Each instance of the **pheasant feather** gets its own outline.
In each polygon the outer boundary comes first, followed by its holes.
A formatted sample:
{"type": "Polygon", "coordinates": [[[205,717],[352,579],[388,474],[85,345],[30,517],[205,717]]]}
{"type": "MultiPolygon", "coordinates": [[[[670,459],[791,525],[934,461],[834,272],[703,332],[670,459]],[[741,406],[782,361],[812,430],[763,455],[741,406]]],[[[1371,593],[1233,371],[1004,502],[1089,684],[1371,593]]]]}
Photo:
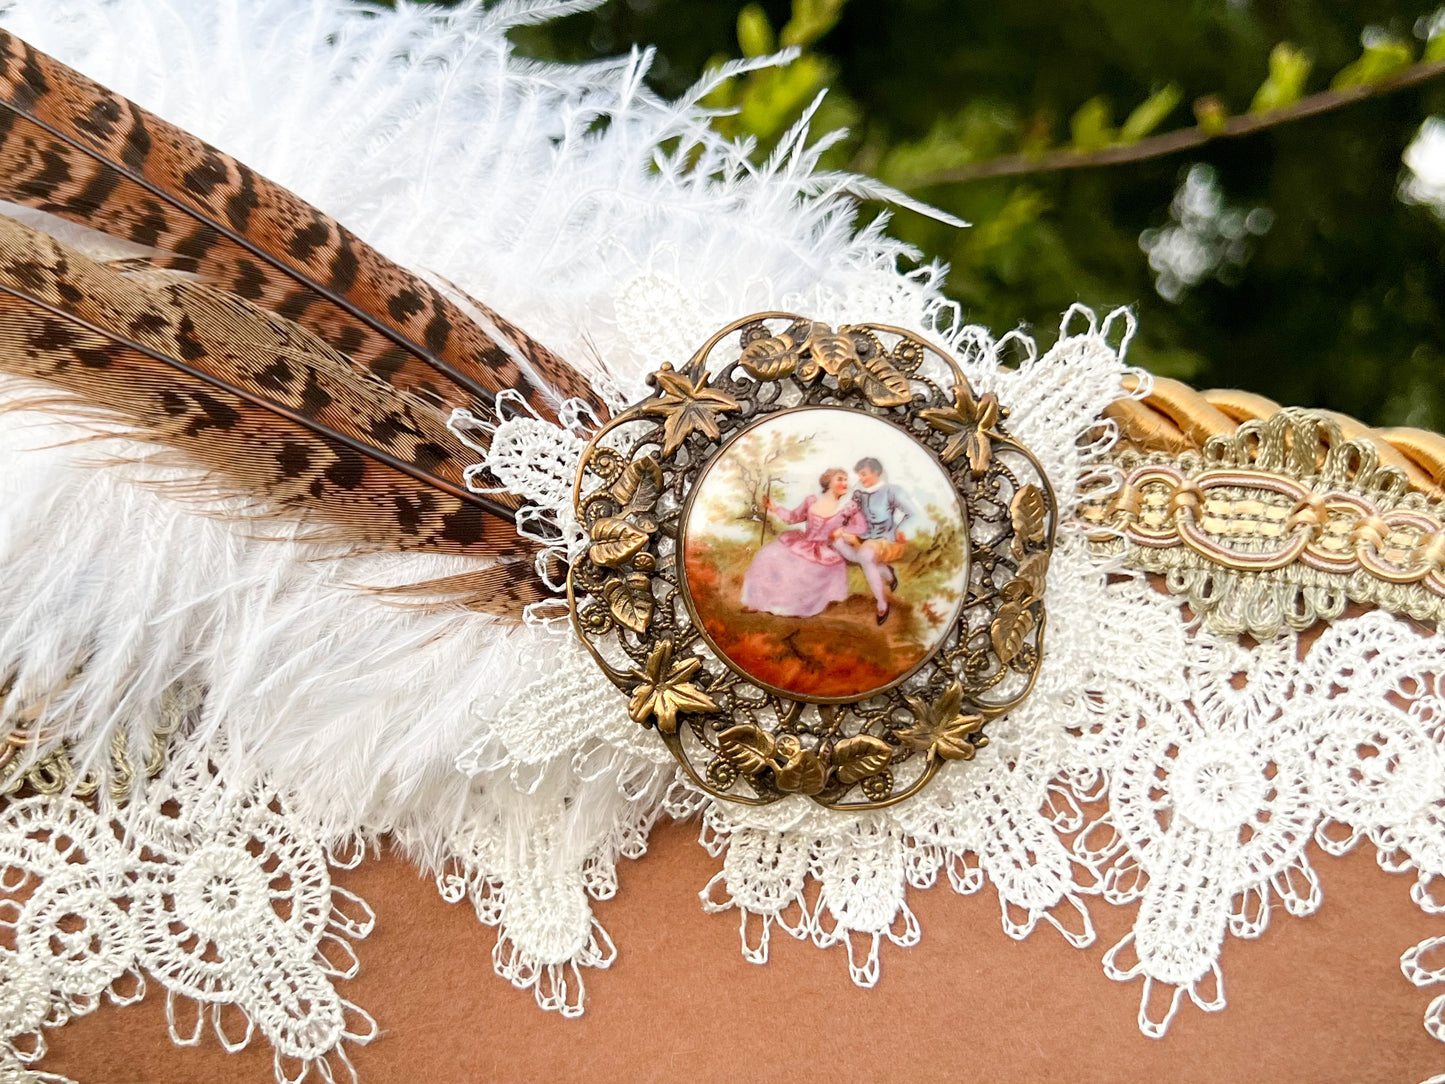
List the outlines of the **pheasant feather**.
{"type": "Polygon", "coordinates": [[[68,396],[53,405],[72,414],[119,423],[126,435],[175,452],[203,474],[187,488],[206,496],[242,497],[251,516],[297,519],[316,537],[361,548],[396,549],[507,559],[491,576],[434,585],[441,594],[461,593],[472,606],[512,616],[541,593],[527,564],[536,547],[518,536],[511,516],[516,505],[472,493],[458,482],[467,450],[446,428],[440,409],[350,367],[348,360],[305,329],[240,299],[166,273],[121,274],[16,221],[0,217],[0,370],[50,385],[68,396]],[[516,592],[505,591],[507,577],[519,583],[516,592]]]}
{"type": "Polygon", "coordinates": [[[584,379],[569,365],[487,307],[467,297],[467,311],[424,280],[394,264],[305,201],[195,137],[69,69],[10,34],[0,30],[0,199],[32,207],[160,251],[164,267],[197,272],[216,286],[306,327],[382,380],[437,402],[486,409],[497,391],[515,387],[546,417],[568,396],[597,401],[584,379]]]}

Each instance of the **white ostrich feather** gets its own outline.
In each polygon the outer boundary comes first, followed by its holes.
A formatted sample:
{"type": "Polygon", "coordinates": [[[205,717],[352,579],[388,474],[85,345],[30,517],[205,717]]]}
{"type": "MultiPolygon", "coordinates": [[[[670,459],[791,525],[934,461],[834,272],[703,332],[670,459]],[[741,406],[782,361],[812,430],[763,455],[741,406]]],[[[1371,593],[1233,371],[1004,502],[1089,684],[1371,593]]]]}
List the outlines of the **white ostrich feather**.
{"type": "MultiPolygon", "coordinates": [[[[790,300],[833,309],[861,282],[900,299],[895,321],[918,324],[934,306],[936,271],[904,280],[894,268],[909,252],[875,225],[855,231],[853,195],[887,195],[861,178],[815,172],[820,144],[809,145],[806,117],[761,167],[712,131],[700,100],[719,79],[775,60],[736,62],[675,102],[662,101],[644,85],[650,51],[583,66],[546,65],[513,56],[505,28],[593,6],[589,3],[468,4],[450,14],[408,4],[386,14],[331,0],[261,0],[197,5],[151,0],[18,0],[5,9],[4,26],[41,49],[215,144],[332,214],[396,260],[447,279],[499,309],[577,364],[608,375],[624,398],[635,396],[662,349],[686,350],[727,319],[790,300]],[[625,310],[631,282],[664,280],[686,300],[678,312],[625,310]]],[[[476,785],[453,768],[457,754],[524,683],[521,662],[556,651],[556,637],[534,628],[508,631],[475,616],[421,614],[381,603],[353,587],[419,577],[441,561],[405,555],[338,560],[300,543],[259,538],[136,484],[140,468],[96,468],[97,448],[59,444],[67,434],[33,415],[12,414],[0,421],[5,502],[0,514],[0,672],[14,677],[8,705],[44,704],[44,747],[66,740],[85,764],[102,764],[118,727],[142,750],[166,689],[179,681],[207,689],[203,719],[189,741],[224,751],[229,778],[267,777],[328,835],[401,829],[433,860],[475,806],[476,785]]],[[[623,802],[611,781],[594,787],[606,808],[623,802]]]]}
{"type": "MultiPolygon", "coordinates": [[[[1430,878],[1445,877],[1439,818],[1441,763],[1438,642],[1381,612],[1333,623],[1306,656],[1291,633],[1248,649],[1185,626],[1176,600],[1091,559],[1084,537],[1066,524],[1049,564],[1047,651],[1029,702],[990,726],[990,744],[901,807],[848,816],[795,797],[761,809],[712,802],[681,782],[657,735],[639,728],[565,628],[401,608],[356,588],[457,572],[459,561],[400,554],[347,558],[290,538],[269,538],[161,495],[147,466],[97,465],[138,451],[89,443],[44,414],[0,411],[0,712],[35,717],[41,753],[65,741],[83,767],[105,767],[118,731],[141,758],[177,684],[206,693],[199,715],[170,743],[171,765],[123,810],[98,805],[129,830],[117,832],[80,801],[29,799],[0,806],[0,866],[112,878],[87,898],[102,910],[127,893],[132,934],[82,1004],[48,949],[28,970],[0,947],[0,1031],[0,1076],[22,1055],[13,1037],[93,1008],[127,969],[156,976],[171,998],[238,1004],[279,1053],[312,1065],[376,1030],[343,1024],[334,968],[310,936],[268,927],[261,946],[277,966],[257,967],[251,926],[232,938],[223,991],[197,991],[145,954],[175,942],[178,869],[201,885],[256,865],[257,838],[285,838],[311,864],[291,867],[336,943],[369,929],[365,906],[328,882],[323,851],[391,834],[484,922],[501,925],[495,969],[550,1009],[581,1011],[580,967],[608,965],[614,950],[588,903],[615,890],[617,857],[640,855],[656,817],[703,815],[703,842],[724,867],[703,892],[707,910],[737,910],[747,957],[766,960],[770,928],[847,949],[855,982],[876,982],[880,942],[919,939],[905,889],[947,880],[961,893],[993,883],[1011,937],[1053,924],[1075,946],[1096,936],[1083,897],[1142,903],[1132,932],[1104,957],[1111,978],[1142,981],[1140,1028],[1160,1035],[1186,995],[1204,1009],[1221,1008],[1218,955],[1226,934],[1258,936],[1272,899],[1303,915],[1320,903],[1304,846],[1325,823],[1382,847],[1382,865],[1418,871],[1417,902],[1428,908],[1430,878]],[[1392,752],[1357,765],[1356,715],[1392,752]],[[1148,1017],[1156,986],[1173,990],[1164,1019],[1148,1017]],[[54,846],[85,837],[84,870],[54,846]],[[289,1013],[303,988],[312,1012],[300,1028],[289,1013]],[[1151,746],[1161,732],[1181,749],[1177,758],[1151,746]],[[175,824],[162,812],[168,797],[186,800],[175,824]],[[1277,764],[1252,782],[1242,766],[1277,764]]],[[[939,290],[943,272],[886,235],[886,215],[858,226],[856,199],[906,200],[866,179],[821,170],[809,112],[762,165],[714,132],[703,100],[720,79],[787,58],[756,58],[724,67],[674,102],[646,88],[650,51],[573,67],[516,58],[506,28],[593,7],[592,0],[473,2],[447,13],[405,3],[388,12],[334,0],[0,0],[0,23],[41,49],[227,151],[340,220],[393,259],[481,298],[585,371],[618,403],[637,399],[660,362],[681,362],[717,328],[752,311],[791,310],[833,323],[879,321],[941,339],[979,390],[995,390],[1068,510],[1083,472],[1105,473],[1115,429],[1100,413],[1118,395],[1133,319],[1071,310],[1053,348],[967,326],[939,290]]],[[[497,428],[487,465],[566,534],[568,481],[586,418],[566,432],[520,413],[497,428]]],[[[237,922],[193,893],[188,906],[214,930],[237,922]]],[[[1428,940],[1405,954],[1406,977],[1426,985],[1428,940]]],[[[1445,1036],[1445,998],[1434,1001],[1425,1026],[1445,1036]]],[[[265,892],[247,921],[277,922],[265,892]]]]}

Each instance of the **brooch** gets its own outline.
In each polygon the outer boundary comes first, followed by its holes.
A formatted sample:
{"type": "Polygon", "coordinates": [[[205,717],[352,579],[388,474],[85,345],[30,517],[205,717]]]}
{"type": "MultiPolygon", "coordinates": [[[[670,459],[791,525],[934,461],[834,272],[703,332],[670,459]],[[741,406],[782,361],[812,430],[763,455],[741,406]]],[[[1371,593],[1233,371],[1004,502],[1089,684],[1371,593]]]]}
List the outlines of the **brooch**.
{"type": "Polygon", "coordinates": [[[568,574],[568,598],[573,626],[604,673],[627,698],[631,719],[655,730],[696,784],[717,798],[758,805],[800,793],[829,808],[859,810],[894,804],[921,790],[948,760],[970,760],[986,742],[985,725],[1023,701],[1038,677],[1045,622],[1044,585],[1057,518],[1054,494],[1037,459],[1006,431],[1007,411],[990,392],[977,396],[948,352],[900,328],[867,324],[831,327],[794,314],[764,312],[719,330],[680,370],[666,364],[648,379],[656,394],[623,410],[595,435],[582,454],[574,489],[575,513],[589,543],[568,574]]]}

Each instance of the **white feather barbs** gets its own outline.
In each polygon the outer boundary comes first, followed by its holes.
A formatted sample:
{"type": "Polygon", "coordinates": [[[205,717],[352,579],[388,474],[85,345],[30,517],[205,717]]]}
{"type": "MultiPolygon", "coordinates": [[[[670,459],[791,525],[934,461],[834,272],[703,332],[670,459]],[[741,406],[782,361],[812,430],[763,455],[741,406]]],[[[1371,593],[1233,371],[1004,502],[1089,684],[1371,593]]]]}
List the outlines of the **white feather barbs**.
{"type": "MultiPolygon", "coordinates": [[[[338,560],[299,542],[256,539],[135,484],[145,468],[99,469],[46,418],[12,413],[0,420],[0,674],[13,677],[3,708],[43,702],[46,742],[68,742],[85,765],[102,766],[117,728],[142,750],[168,688],[204,688],[205,707],[173,749],[172,769],[114,818],[139,826],[179,786],[212,815],[176,829],[179,856],[263,787],[285,805],[285,823],[318,852],[389,834],[485,922],[501,925],[496,970],[550,1009],[582,1010],[582,968],[607,966],[615,950],[588,906],[614,889],[617,857],[640,855],[656,818],[704,813],[704,843],[724,861],[706,896],[709,909],[738,909],[749,958],[765,960],[770,929],[847,948],[856,981],[876,980],[879,944],[919,939],[905,892],[945,877],[962,893],[993,883],[1011,936],[1052,924],[1074,945],[1093,940],[1086,897],[1126,902],[1131,870],[1146,869],[1160,899],[1110,959],[1111,975],[1167,988],[1167,1013],[1140,1022],[1160,1032],[1186,993],[1206,1009],[1225,931],[1249,937],[1273,896],[1297,914],[1314,907],[1301,841],[1328,817],[1404,855],[1424,883],[1445,873],[1438,804],[1440,713],[1375,702],[1376,724],[1421,764],[1363,796],[1333,734],[1374,692],[1361,686],[1326,711],[1314,695],[1324,671],[1381,650],[1397,687],[1440,650],[1381,614],[1341,624],[1304,660],[1258,673],[1260,690],[1185,720],[1175,707],[1230,649],[1186,629],[1175,601],[1135,581],[1111,584],[1078,538],[1063,537],[1050,569],[1050,649],[1034,697],[995,728],[975,763],[951,766],[922,801],[885,813],[846,818],[787,802],[760,812],[710,806],[676,780],[669,757],[594,680],[564,631],[546,622],[507,632],[475,617],[391,608],[353,587],[454,572],[444,559],[386,555],[338,560]],[[1257,748],[1264,728],[1291,736],[1284,757],[1305,795],[1288,808],[1292,843],[1257,861],[1229,844],[1229,831],[1189,813],[1203,779],[1228,790],[1218,801],[1248,823],[1269,806],[1249,772],[1213,772],[1221,742],[1257,748]],[[1197,749],[1197,772],[1168,790],[1179,831],[1154,837],[1122,814],[1088,828],[1079,801],[1104,789],[1122,798],[1156,734],[1197,749]],[[1232,877],[1226,897],[1209,897],[1170,863],[1186,832],[1211,832],[1211,854],[1232,877]],[[1168,938],[1170,893],[1183,893],[1196,918],[1185,945],[1168,938]],[[1301,689],[1283,726],[1278,690],[1301,689]],[[823,889],[810,905],[802,889],[811,876],[823,889]]],[[[898,269],[913,254],[884,234],[884,219],[856,228],[853,197],[881,194],[865,179],[821,173],[804,123],[762,167],[709,128],[702,85],[676,103],[659,100],[644,85],[649,53],[570,68],[513,57],[505,27],[593,6],[585,2],[473,5],[448,16],[410,5],[380,14],[330,0],[232,0],[204,5],[152,0],[16,0],[2,19],[18,35],[233,154],[342,221],[397,261],[447,279],[496,307],[627,402],[659,361],[684,358],[714,329],[747,312],[784,308],[834,323],[867,318],[945,339],[976,386],[1011,404],[1013,431],[1040,457],[1066,509],[1083,472],[1100,471],[1114,432],[1100,412],[1118,394],[1131,322],[1072,310],[1051,350],[963,325],[940,291],[941,268],[898,269]],[[1013,370],[997,364],[1002,350],[1025,356],[1013,370]]],[[[579,433],[557,429],[527,493],[541,513],[566,522],[564,473],[579,433]]],[[[66,971],[6,979],[16,961],[0,952],[0,1000],[25,986],[27,1012],[62,1001],[66,971]]],[[[546,424],[522,418],[532,442],[549,440],[546,424]]],[[[1441,1034],[1442,998],[1427,1022],[1441,1034]]],[[[1284,641],[1268,657],[1295,658],[1284,641]]]]}

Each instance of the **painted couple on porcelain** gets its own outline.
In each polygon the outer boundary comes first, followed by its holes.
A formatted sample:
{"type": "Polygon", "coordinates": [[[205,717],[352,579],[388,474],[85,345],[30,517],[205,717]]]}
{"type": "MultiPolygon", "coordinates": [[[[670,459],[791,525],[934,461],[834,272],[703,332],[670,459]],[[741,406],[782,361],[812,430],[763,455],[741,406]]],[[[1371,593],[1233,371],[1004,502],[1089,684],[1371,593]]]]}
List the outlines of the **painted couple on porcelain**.
{"type": "Polygon", "coordinates": [[[968,562],[967,528],[952,479],[938,460],[903,428],[856,411],[827,407],[784,410],[759,421],[726,445],[705,469],[684,512],[681,538],[684,599],[710,646],[735,669],[772,689],[807,698],[837,699],[883,688],[907,675],[947,636],[965,599],[968,562]]]}
{"type": "Polygon", "coordinates": [[[856,486],[851,483],[849,472],[839,467],[828,468],[819,478],[820,493],[810,495],[791,509],[768,497],[766,511],[789,524],[805,524],[801,530],[787,530],[760,549],[746,570],[740,600],[745,609],[789,617],[810,617],[849,597],[847,564],[858,564],[875,601],[878,624],[884,624],[891,610],[888,591],[899,586],[894,564],[906,553],[905,524],[916,516],[916,509],[902,487],[885,480],[883,463],[871,456],[860,459],[855,466],[856,486]]]}

